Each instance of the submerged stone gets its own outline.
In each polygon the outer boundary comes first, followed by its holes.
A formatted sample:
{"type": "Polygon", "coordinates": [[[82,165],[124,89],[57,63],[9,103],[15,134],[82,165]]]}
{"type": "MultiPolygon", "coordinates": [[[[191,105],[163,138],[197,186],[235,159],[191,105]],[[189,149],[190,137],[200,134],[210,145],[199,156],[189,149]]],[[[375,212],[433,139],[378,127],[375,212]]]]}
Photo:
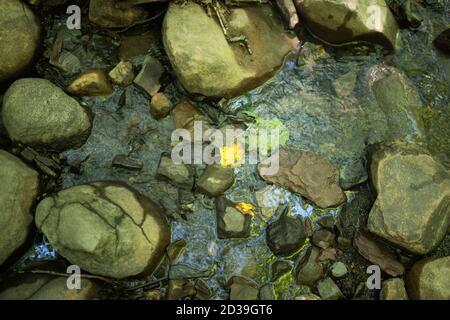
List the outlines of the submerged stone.
{"type": "Polygon", "coordinates": [[[176,186],[184,189],[191,190],[194,184],[194,172],[193,168],[189,166],[182,163],[180,164],[175,164],[169,156],[162,155],[159,164],[157,171],[157,176],[163,178],[167,179],[176,186]]]}
{"type": "Polygon", "coordinates": [[[424,130],[424,126],[421,113],[422,105],[420,97],[416,89],[409,79],[398,70],[394,68],[390,68],[390,73],[386,76],[374,82],[372,86],[372,90],[377,100],[380,109],[386,114],[390,131],[394,136],[405,135],[413,136],[418,134],[422,135],[424,130]]]}
{"type": "Polygon", "coordinates": [[[284,211],[280,217],[274,222],[268,225],[266,232],[266,241],[271,251],[278,256],[288,256],[294,253],[302,247],[305,242],[307,236],[306,235],[305,227],[303,221],[297,217],[291,217],[287,215],[287,211],[284,211]]]}
{"type": "Polygon", "coordinates": [[[164,68],[157,58],[150,55],[147,55],[144,60],[142,67],[140,71],[134,80],[135,84],[147,92],[150,96],[154,96],[160,89],[161,85],[159,81],[161,77],[164,72],[164,68]]]}
{"type": "Polygon", "coordinates": [[[216,19],[208,15],[202,6],[191,1],[183,5],[171,2],[165,17],[163,27],[163,37],[165,50],[176,73],[182,84],[189,92],[216,97],[232,97],[261,84],[279,68],[288,52],[295,49],[298,43],[298,38],[291,38],[284,32],[282,22],[277,19],[278,15],[269,5],[248,6],[241,8],[229,8],[230,14],[227,22],[229,42],[216,19]]]}
{"type": "Polygon", "coordinates": [[[258,171],[264,180],[275,183],[289,189],[291,191],[299,193],[322,208],[333,207],[337,206],[344,202],[346,198],[344,193],[339,186],[339,169],[327,159],[311,152],[299,150],[280,148],[278,153],[279,161],[279,169],[277,173],[273,175],[264,175],[263,171],[266,166],[265,160],[258,165],[258,171]]]}
{"type": "Polygon", "coordinates": [[[125,9],[116,8],[115,3],[117,1],[111,0],[90,0],[89,11],[89,20],[94,23],[102,27],[107,28],[123,28],[128,27],[140,21],[144,20],[148,17],[148,13],[145,8],[137,7],[133,7],[125,9]]]}

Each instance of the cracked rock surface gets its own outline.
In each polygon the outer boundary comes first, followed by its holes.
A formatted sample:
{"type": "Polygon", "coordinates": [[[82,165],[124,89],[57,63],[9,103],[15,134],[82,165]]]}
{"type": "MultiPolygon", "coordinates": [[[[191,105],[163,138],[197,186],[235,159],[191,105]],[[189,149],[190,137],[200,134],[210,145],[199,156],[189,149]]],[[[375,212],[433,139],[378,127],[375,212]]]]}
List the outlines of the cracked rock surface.
{"type": "Polygon", "coordinates": [[[45,199],[38,204],[36,215],[36,224],[62,256],[82,269],[94,274],[120,279],[139,274],[149,274],[158,266],[170,241],[170,229],[160,208],[152,201],[125,184],[120,182],[96,182],[77,186],[59,192],[45,199]]]}

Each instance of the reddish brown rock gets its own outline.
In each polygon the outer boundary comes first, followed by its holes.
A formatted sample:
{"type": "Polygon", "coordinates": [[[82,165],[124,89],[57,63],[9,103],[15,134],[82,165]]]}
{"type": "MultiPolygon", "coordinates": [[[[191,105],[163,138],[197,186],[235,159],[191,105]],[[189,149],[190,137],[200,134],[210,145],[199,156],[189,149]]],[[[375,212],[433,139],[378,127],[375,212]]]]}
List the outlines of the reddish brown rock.
{"type": "Polygon", "coordinates": [[[393,253],[385,247],[380,244],[372,239],[370,235],[361,233],[358,233],[355,237],[353,243],[359,253],[366,259],[372,263],[379,266],[381,270],[394,277],[400,276],[404,274],[405,270],[404,266],[398,261],[393,253]]]}
{"type": "Polygon", "coordinates": [[[346,197],[339,185],[339,169],[327,159],[317,154],[311,152],[299,150],[280,148],[279,153],[279,169],[277,174],[273,175],[264,175],[261,170],[267,165],[263,162],[258,166],[258,171],[263,179],[289,189],[290,191],[298,193],[312,201],[321,208],[336,207],[345,201],[346,197]]]}

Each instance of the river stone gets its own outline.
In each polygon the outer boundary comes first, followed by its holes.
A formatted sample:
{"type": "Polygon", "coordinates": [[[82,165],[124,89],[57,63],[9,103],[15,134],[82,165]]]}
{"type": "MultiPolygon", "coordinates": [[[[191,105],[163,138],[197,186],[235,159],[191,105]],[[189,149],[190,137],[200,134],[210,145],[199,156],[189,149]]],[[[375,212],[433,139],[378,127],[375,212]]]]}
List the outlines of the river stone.
{"type": "Polygon", "coordinates": [[[133,7],[125,9],[116,8],[114,0],[90,0],[89,11],[89,20],[93,23],[105,28],[123,28],[131,26],[136,23],[144,20],[148,17],[148,13],[145,8],[139,7],[133,7]]]}
{"type": "Polygon", "coordinates": [[[449,275],[450,271],[450,256],[439,258],[430,258],[424,259],[414,264],[414,265],[407,275],[406,280],[406,284],[408,295],[411,299],[420,300],[450,300],[450,279],[449,275]]]}
{"type": "Polygon", "coordinates": [[[399,262],[395,253],[379,242],[374,240],[371,235],[362,232],[358,232],[354,238],[353,243],[358,252],[366,259],[375,265],[379,266],[381,270],[394,277],[401,276],[404,274],[405,270],[404,266],[399,262]]]}
{"type": "Polygon", "coordinates": [[[341,262],[335,262],[331,267],[330,271],[331,271],[332,276],[336,278],[341,278],[345,276],[348,272],[348,270],[345,264],[341,262]]]}
{"type": "Polygon", "coordinates": [[[328,230],[324,229],[319,229],[315,231],[314,232],[311,241],[313,244],[320,248],[325,249],[335,246],[336,242],[336,237],[334,233],[328,230]]]}
{"type": "Polygon", "coordinates": [[[0,3],[0,40],[1,44],[0,49],[0,84],[12,78],[17,76],[28,68],[32,62],[39,44],[41,27],[39,21],[27,5],[23,1],[15,0],[2,0],[0,3]]]}
{"type": "Polygon", "coordinates": [[[229,98],[256,87],[262,83],[276,71],[282,64],[284,57],[298,46],[298,39],[289,37],[283,29],[283,24],[278,14],[269,5],[247,6],[243,8],[229,8],[230,12],[228,24],[228,33],[230,37],[245,36],[251,49],[252,55],[238,43],[229,43],[216,19],[208,15],[201,5],[191,1],[182,5],[171,1],[163,23],[163,38],[165,50],[178,77],[183,85],[189,92],[210,96],[229,98]]]}
{"type": "Polygon", "coordinates": [[[263,170],[267,165],[263,160],[258,166],[258,171],[261,177],[265,180],[284,187],[303,196],[312,201],[321,208],[336,207],[345,201],[346,197],[339,184],[339,171],[337,167],[326,158],[317,154],[306,151],[284,148],[280,148],[278,153],[279,165],[279,169],[277,173],[273,175],[264,175],[263,170]]]}
{"type": "Polygon", "coordinates": [[[319,251],[316,247],[310,246],[301,256],[295,269],[295,274],[296,282],[301,285],[312,286],[320,279],[324,276],[326,271],[323,263],[318,261],[319,251]]]}
{"type": "Polygon", "coordinates": [[[229,238],[247,238],[250,234],[251,216],[242,213],[236,209],[235,204],[224,197],[220,197],[216,199],[217,231],[218,237],[222,239],[229,238]]]}
{"type": "Polygon", "coordinates": [[[259,291],[258,284],[252,280],[244,277],[238,276],[232,276],[225,287],[230,289],[230,295],[229,300],[258,300],[259,291]]]}
{"type": "Polygon", "coordinates": [[[375,81],[372,85],[372,90],[376,98],[378,104],[380,108],[386,115],[387,120],[390,132],[395,136],[400,136],[404,134],[411,136],[421,134],[424,130],[424,126],[421,113],[422,111],[422,102],[416,88],[406,76],[398,70],[394,68],[389,68],[389,75],[375,81]]]}
{"type": "Polygon", "coordinates": [[[361,40],[380,44],[389,49],[394,49],[398,32],[398,26],[394,17],[384,0],[361,0],[357,1],[335,0],[296,0],[297,9],[301,14],[308,28],[314,35],[327,42],[333,44],[340,44],[348,42],[361,40]]]}
{"type": "Polygon", "coordinates": [[[4,96],[2,113],[4,125],[11,139],[16,142],[26,145],[30,145],[34,147],[44,147],[48,150],[57,151],[62,151],[67,149],[80,147],[86,140],[90,134],[91,126],[91,121],[88,113],[77,101],[66,94],[58,87],[46,79],[30,78],[25,78],[16,81],[11,85],[4,96]]]}
{"type": "Polygon", "coordinates": [[[266,230],[266,238],[267,244],[273,253],[278,256],[288,256],[294,253],[302,247],[307,237],[305,227],[303,222],[300,218],[287,216],[287,215],[284,211],[279,219],[269,225],[266,230]]]}
{"type": "Polygon", "coordinates": [[[380,300],[408,300],[408,298],[405,287],[405,284],[402,278],[392,278],[383,282],[381,291],[380,292],[380,300]]]}
{"type": "Polygon", "coordinates": [[[34,170],[30,168],[18,158],[0,149],[0,231],[0,265],[2,265],[9,256],[24,243],[28,235],[30,226],[33,219],[30,210],[38,194],[39,178],[38,173],[34,170]]]}
{"type": "Polygon", "coordinates": [[[40,202],[36,210],[36,225],[44,233],[58,253],[74,264],[91,273],[120,279],[135,275],[142,274],[146,275],[152,273],[162,260],[167,246],[170,242],[170,229],[160,208],[151,200],[125,184],[121,182],[97,182],[66,189],[46,198],[40,202]]]}
{"type": "Polygon", "coordinates": [[[196,183],[199,192],[203,193],[211,197],[215,197],[220,195],[230,188],[233,184],[235,179],[234,170],[233,168],[225,167],[218,165],[209,165],[205,170],[196,183]]]}
{"type": "Polygon", "coordinates": [[[370,212],[368,219],[368,227],[371,232],[416,254],[425,254],[437,247],[447,232],[450,221],[450,175],[446,169],[424,150],[417,147],[398,142],[387,145],[375,147],[371,160],[370,171],[373,186],[377,194],[377,198],[370,212]]]}
{"type": "Polygon", "coordinates": [[[13,280],[13,283],[9,284],[5,289],[0,292],[0,300],[90,300],[95,298],[99,290],[98,286],[94,281],[85,278],[81,278],[81,289],[68,289],[67,283],[68,279],[67,277],[56,277],[48,275],[25,274],[27,275],[22,275],[18,278],[13,280]]]}
{"type": "Polygon", "coordinates": [[[167,179],[176,186],[188,190],[192,190],[194,183],[194,171],[192,167],[182,163],[176,164],[172,161],[171,157],[163,155],[161,157],[159,165],[157,171],[157,176],[163,179],[167,179]]]}
{"type": "Polygon", "coordinates": [[[344,297],[341,291],[334,281],[330,278],[328,277],[324,279],[319,281],[317,285],[317,289],[321,298],[324,300],[338,300],[344,298],[344,297]]]}
{"type": "Polygon", "coordinates": [[[271,264],[271,281],[275,282],[276,281],[284,275],[292,271],[292,267],[293,269],[291,261],[287,260],[277,260],[271,264]]]}

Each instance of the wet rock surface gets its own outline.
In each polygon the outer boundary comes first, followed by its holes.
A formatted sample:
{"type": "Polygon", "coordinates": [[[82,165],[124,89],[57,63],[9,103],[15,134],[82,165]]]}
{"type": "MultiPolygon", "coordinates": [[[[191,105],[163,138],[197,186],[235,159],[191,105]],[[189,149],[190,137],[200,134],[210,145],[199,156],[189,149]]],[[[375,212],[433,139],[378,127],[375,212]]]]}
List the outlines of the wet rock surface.
{"type": "Polygon", "coordinates": [[[368,222],[369,230],[383,238],[417,254],[425,254],[436,248],[446,234],[450,220],[449,196],[450,188],[450,176],[447,170],[429,154],[417,147],[399,144],[393,144],[389,146],[381,147],[373,154],[370,167],[371,173],[371,180],[378,195],[369,215],[368,222]]]}
{"type": "Polygon", "coordinates": [[[0,208],[0,227],[2,231],[0,234],[0,266],[4,263],[14,251],[23,245],[31,229],[33,219],[31,209],[37,198],[39,189],[39,174],[28,166],[18,158],[10,154],[3,150],[0,150],[0,208]]]}
{"type": "Polygon", "coordinates": [[[8,283],[6,288],[0,291],[0,300],[90,300],[95,299],[99,291],[99,287],[96,283],[89,279],[80,279],[80,289],[72,290],[67,287],[67,277],[56,277],[48,275],[39,275],[27,274],[13,280],[8,283]]]}
{"type": "Polygon", "coordinates": [[[296,1],[298,10],[306,21],[308,27],[315,35],[330,43],[337,44],[358,40],[363,40],[375,42],[384,45],[390,49],[394,49],[398,31],[397,23],[389,8],[383,0],[366,0],[355,2],[349,2],[341,0],[306,0],[302,1],[296,1]]]}
{"type": "Polygon", "coordinates": [[[16,0],[4,0],[0,5],[0,38],[2,44],[0,48],[0,85],[4,84],[7,80],[11,80],[18,76],[30,66],[34,58],[39,45],[41,34],[41,26],[39,20],[28,6],[16,0]]]}
{"type": "Polygon", "coordinates": [[[307,237],[303,221],[296,217],[292,217],[288,216],[289,209],[287,207],[279,218],[275,221],[268,225],[266,232],[266,238],[268,246],[275,255],[280,256],[288,256],[294,253],[302,247],[307,237]]]}
{"type": "Polygon", "coordinates": [[[312,153],[299,150],[286,149],[282,148],[279,152],[279,169],[276,175],[265,175],[263,170],[267,167],[264,161],[258,167],[259,172],[263,179],[280,185],[294,192],[299,193],[315,203],[320,207],[324,208],[337,206],[345,201],[345,195],[339,185],[339,171],[330,161],[318,155],[312,153]]]}
{"type": "Polygon", "coordinates": [[[88,112],[77,101],[66,94],[58,87],[45,79],[27,78],[18,80],[11,85],[5,94],[3,100],[2,115],[3,123],[11,139],[16,142],[26,145],[30,145],[44,147],[50,150],[62,150],[80,147],[86,140],[89,135],[91,128],[91,121],[88,112]]]}
{"type": "Polygon", "coordinates": [[[380,292],[380,300],[408,300],[408,298],[403,279],[399,278],[393,278],[383,282],[381,291],[380,292]]]}
{"type": "Polygon", "coordinates": [[[378,266],[384,271],[388,274],[394,277],[399,276],[404,274],[405,270],[403,265],[396,258],[394,253],[387,248],[381,244],[375,241],[371,236],[367,234],[360,233],[355,236],[353,243],[356,248],[361,255],[368,260],[378,266]]]}
{"type": "Polygon", "coordinates": [[[165,219],[158,206],[149,199],[122,183],[98,182],[87,185],[81,185],[61,191],[56,195],[48,197],[41,201],[36,210],[36,225],[48,238],[53,247],[57,248],[59,253],[73,263],[92,273],[117,278],[122,278],[143,273],[151,273],[159,264],[170,239],[170,230],[165,219]]]}
{"type": "Polygon", "coordinates": [[[217,228],[217,233],[219,238],[247,238],[250,234],[250,229],[251,215],[241,213],[236,207],[236,204],[228,200],[224,197],[220,197],[216,199],[217,228]]]}
{"type": "Polygon", "coordinates": [[[229,32],[231,38],[245,36],[247,49],[243,49],[237,44],[229,44],[219,24],[208,16],[201,6],[192,1],[183,6],[175,3],[170,4],[163,26],[164,45],[172,65],[180,80],[184,86],[189,92],[202,94],[206,96],[227,97],[235,96],[260,84],[277,69],[281,66],[284,58],[289,51],[294,50],[298,42],[296,38],[291,38],[285,34],[282,25],[277,17],[269,6],[251,6],[242,8],[230,9],[229,32]]]}
{"type": "Polygon", "coordinates": [[[214,197],[218,196],[223,193],[232,186],[235,180],[234,172],[232,168],[223,167],[219,165],[212,165],[207,167],[203,173],[199,178],[196,183],[197,188],[200,192],[210,196],[214,197]]]}
{"type": "Polygon", "coordinates": [[[323,263],[318,260],[319,253],[319,249],[313,247],[309,247],[304,254],[300,259],[296,267],[296,279],[299,284],[303,284],[308,286],[312,286],[320,279],[324,276],[326,271],[323,263]]]}
{"type": "Polygon", "coordinates": [[[89,7],[89,20],[94,23],[102,27],[107,28],[123,28],[128,27],[140,21],[144,20],[148,17],[148,13],[145,9],[137,7],[125,8],[126,9],[116,8],[114,0],[91,0],[89,7]]]}
{"type": "Polygon", "coordinates": [[[67,89],[67,91],[74,95],[85,96],[102,96],[109,95],[113,92],[112,86],[106,74],[103,70],[99,69],[93,69],[84,72],[76,76],[67,89]]]}
{"type": "Polygon", "coordinates": [[[425,259],[415,263],[411,270],[407,273],[406,282],[408,295],[411,299],[430,300],[450,300],[450,286],[448,274],[450,270],[450,257],[446,257],[425,259]]]}

